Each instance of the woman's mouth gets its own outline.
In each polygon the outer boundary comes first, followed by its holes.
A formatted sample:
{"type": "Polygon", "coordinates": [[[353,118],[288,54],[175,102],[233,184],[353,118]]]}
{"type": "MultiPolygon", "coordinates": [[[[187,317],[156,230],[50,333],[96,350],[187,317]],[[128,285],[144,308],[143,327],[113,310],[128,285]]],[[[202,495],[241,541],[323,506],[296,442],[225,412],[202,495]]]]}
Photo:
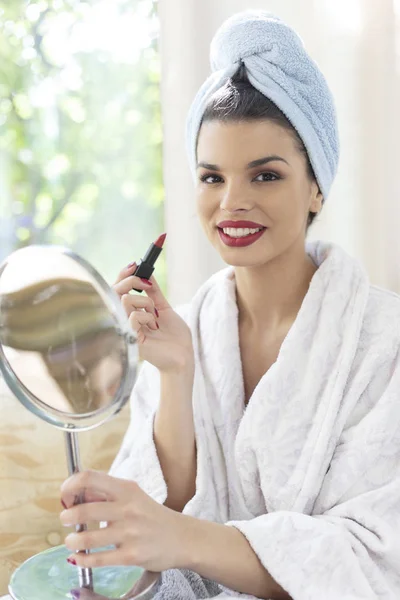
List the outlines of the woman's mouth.
{"type": "Polygon", "coordinates": [[[260,228],[234,228],[230,227],[224,228],[217,227],[220,238],[225,245],[232,247],[242,247],[250,245],[257,241],[263,234],[266,229],[268,229],[264,227],[260,228]]]}

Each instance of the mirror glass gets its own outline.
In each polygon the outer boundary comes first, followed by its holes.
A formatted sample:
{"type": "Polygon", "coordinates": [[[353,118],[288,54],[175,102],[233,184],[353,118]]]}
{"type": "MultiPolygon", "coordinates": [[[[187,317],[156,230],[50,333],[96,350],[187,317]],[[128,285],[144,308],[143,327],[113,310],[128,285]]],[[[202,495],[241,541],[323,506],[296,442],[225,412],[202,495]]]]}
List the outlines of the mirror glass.
{"type": "Polygon", "coordinates": [[[137,354],[136,339],[116,294],[88,263],[67,249],[50,246],[29,246],[10,255],[0,268],[0,367],[7,383],[19,400],[40,417],[63,429],[89,429],[103,422],[120,410],[128,398],[136,376],[137,354]]]}

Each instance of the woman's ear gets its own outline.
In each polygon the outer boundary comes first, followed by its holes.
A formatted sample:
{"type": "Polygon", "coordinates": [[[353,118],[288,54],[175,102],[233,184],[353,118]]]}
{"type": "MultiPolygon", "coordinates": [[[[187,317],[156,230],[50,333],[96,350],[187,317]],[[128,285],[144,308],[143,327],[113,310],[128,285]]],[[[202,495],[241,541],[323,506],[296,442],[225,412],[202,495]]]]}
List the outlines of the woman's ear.
{"type": "Polygon", "coordinates": [[[323,195],[319,188],[319,187],[315,179],[312,183],[312,187],[311,200],[310,204],[309,211],[314,213],[318,213],[321,211],[323,203],[323,195]]]}

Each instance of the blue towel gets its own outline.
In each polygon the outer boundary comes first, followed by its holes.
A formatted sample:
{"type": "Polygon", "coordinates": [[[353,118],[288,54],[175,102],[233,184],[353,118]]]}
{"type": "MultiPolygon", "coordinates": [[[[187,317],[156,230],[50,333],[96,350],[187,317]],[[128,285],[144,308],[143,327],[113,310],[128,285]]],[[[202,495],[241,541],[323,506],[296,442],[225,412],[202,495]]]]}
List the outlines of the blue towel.
{"type": "Polygon", "coordinates": [[[333,99],[325,79],[318,67],[305,50],[300,37],[287,25],[274,15],[264,11],[247,11],[235,15],[224,22],[212,40],[210,54],[211,64],[213,72],[199,90],[190,109],[187,122],[187,145],[190,164],[194,177],[196,170],[196,154],[197,140],[203,114],[212,95],[217,91],[236,73],[240,66],[244,64],[250,83],[258,90],[277,105],[298,132],[305,146],[322,194],[326,198],[337,170],[339,147],[336,114],[333,99]]]}

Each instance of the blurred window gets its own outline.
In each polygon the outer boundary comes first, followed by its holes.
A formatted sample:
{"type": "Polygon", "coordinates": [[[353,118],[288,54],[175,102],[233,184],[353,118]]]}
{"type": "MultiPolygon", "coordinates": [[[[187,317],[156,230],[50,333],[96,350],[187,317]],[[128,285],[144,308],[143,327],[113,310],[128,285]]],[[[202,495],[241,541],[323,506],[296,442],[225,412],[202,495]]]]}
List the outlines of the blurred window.
{"type": "MultiPolygon", "coordinates": [[[[163,196],[161,150],[162,136],[160,110],[157,1],[153,0],[0,0],[0,260],[16,248],[29,244],[48,243],[68,246],[86,258],[111,282],[125,264],[142,257],[149,244],[163,231],[163,196]]],[[[163,256],[156,265],[160,283],[165,286],[165,262],[163,256]]]]}

